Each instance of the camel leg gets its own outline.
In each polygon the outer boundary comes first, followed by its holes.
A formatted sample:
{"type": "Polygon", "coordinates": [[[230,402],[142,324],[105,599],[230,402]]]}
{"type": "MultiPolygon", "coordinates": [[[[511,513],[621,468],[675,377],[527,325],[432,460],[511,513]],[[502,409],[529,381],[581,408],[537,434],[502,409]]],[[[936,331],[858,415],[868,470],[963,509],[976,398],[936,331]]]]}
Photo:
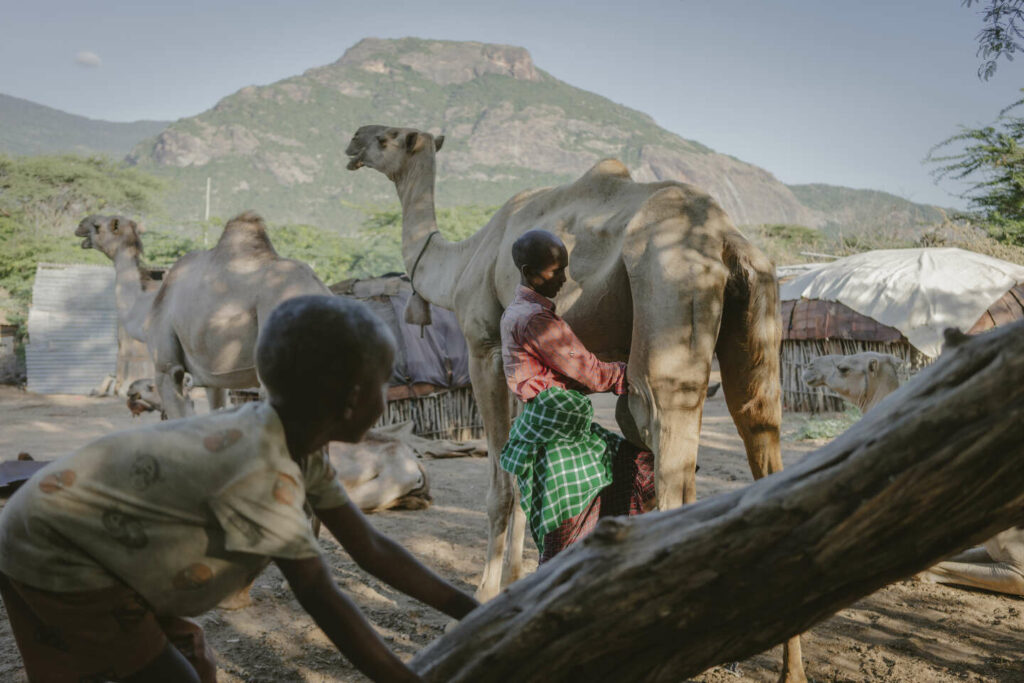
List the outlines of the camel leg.
{"type": "MultiPolygon", "coordinates": [[[[781,386],[779,364],[779,347],[781,334],[777,312],[777,292],[770,264],[760,262],[763,258],[754,261],[754,269],[760,277],[751,278],[745,268],[738,271],[749,278],[742,283],[731,282],[726,294],[721,325],[716,348],[727,406],[743,442],[753,477],[758,479],[783,469],[780,446],[781,404],[781,386]]],[[[800,637],[795,635],[784,645],[783,666],[780,681],[795,683],[807,681],[802,662],[800,637]]]]}
{"type": "Polygon", "coordinates": [[[176,419],[192,414],[185,384],[185,369],[179,364],[165,364],[165,369],[158,368],[154,379],[161,399],[164,419],[176,419]]]}
{"type": "Polygon", "coordinates": [[[221,409],[228,405],[228,390],[224,388],[206,387],[205,389],[209,407],[211,412],[221,409]]]}
{"type": "Polygon", "coordinates": [[[724,277],[706,269],[699,263],[678,271],[671,285],[643,280],[631,280],[634,309],[632,340],[628,365],[629,393],[628,405],[643,441],[655,453],[655,485],[660,511],[697,501],[695,474],[703,407],[713,358],[714,342],[719,322],[720,299],[724,277]]]}
{"type": "Polygon", "coordinates": [[[500,344],[471,344],[469,364],[473,390],[484,424],[488,443],[489,487],[487,495],[488,541],[484,569],[476,594],[477,599],[483,602],[497,595],[502,585],[502,570],[506,569],[511,577],[521,574],[522,557],[510,556],[507,565],[503,563],[507,540],[507,532],[518,503],[515,497],[516,490],[512,476],[500,468],[499,460],[500,453],[507,440],[510,426],[509,395],[501,365],[500,344]]]}
{"type": "Polygon", "coordinates": [[[973,563],[950,561],[944,561],[923,572],[919,577],[935,583],[966,586],[1011,595],[1024,596],[1024,573],[1020,567],[1004,562],[973,563]]]}
{"type": "Polygon", "coordinates": [[[507,551],[503,565],[502,578],[502,588],[520,579],[523,573],[522,566],[522,560],[524,549],[526,525],[526,514],[518,503],[519,497],[519,492],[513,481],[513,500],[517,502],[512,507],[512,518],[509,530],[507,551]]]}

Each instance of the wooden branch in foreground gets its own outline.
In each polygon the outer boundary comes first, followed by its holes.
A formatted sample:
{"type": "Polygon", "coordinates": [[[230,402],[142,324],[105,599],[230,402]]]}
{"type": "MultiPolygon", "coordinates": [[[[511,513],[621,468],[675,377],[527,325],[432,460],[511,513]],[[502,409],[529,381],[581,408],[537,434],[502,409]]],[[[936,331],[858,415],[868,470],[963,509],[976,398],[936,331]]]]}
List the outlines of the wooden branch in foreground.
{"type": "Polygon", "coordinates": [[[1024,321],[975,337],[947,332],[947,350],[939,360],[889,397],[843,435],[791,467],[742,489],[673,511],[602,521],[593,534],[471,614],[455,629],[415,656],[410,665],[429,681],[678,681],[717,664],[744,659],[783,641],[890,582],[914,574],[947,555],[1024,520],[1024,321]]]}

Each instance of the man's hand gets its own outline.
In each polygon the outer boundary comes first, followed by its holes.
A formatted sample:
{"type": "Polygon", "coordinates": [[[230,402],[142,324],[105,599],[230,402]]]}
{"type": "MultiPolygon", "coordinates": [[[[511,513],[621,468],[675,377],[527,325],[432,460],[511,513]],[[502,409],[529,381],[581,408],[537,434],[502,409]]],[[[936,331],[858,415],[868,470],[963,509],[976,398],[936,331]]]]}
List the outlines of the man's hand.
{"type": "Polygon", "coordinates": [[[479,605],[474,598],[456,589],[418,561],[400,545],[376,531],[357,507],[350,503],[339,507],[314,511],[359,566],[368,572],[409,596],[421,601],[459,620],[479,605]]]}

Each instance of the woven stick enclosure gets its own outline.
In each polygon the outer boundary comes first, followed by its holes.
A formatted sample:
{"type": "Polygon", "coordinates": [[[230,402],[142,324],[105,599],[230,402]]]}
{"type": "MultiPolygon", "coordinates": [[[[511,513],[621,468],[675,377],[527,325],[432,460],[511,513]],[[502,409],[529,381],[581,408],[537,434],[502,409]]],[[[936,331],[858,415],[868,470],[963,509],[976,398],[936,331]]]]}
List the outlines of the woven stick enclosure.
{"type": "Polygon", "coordinates": [[[783,408],[790,411],[809,412],[843,412],[849,404],[836,394],[825,387],[809,387],[801,378],[804,367],[819,356],[835,354],[847,355],[868,351],[890,354],[900,359],[901,364],[898,372],[901,384],[933,361],[906,342],[885,342],[863,341],[831,338],[833,339],[804,339],[800,340],[784,339],[781,345],[781,376],[783,408]]]}

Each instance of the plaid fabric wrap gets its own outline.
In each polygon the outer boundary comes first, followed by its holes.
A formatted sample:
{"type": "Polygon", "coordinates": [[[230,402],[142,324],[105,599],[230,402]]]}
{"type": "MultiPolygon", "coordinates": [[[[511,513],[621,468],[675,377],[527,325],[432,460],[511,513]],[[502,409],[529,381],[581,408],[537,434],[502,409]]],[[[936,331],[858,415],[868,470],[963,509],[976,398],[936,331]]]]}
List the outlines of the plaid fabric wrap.
{"type": "Polygon", "coordinates": [[[601,490],[612,482],[612,456],[618,449],[621,437],[591,422],[593,415],[593,406],[588,398],[576,391],[550,387],[530,401],[512,426],[509,439],[500,456],[501,467],[516,476],[521,496],[521,504],[528,518],[532,534],[538,548],[544,548],[544,536],[564,521],[582,512],[601,490]]]}

